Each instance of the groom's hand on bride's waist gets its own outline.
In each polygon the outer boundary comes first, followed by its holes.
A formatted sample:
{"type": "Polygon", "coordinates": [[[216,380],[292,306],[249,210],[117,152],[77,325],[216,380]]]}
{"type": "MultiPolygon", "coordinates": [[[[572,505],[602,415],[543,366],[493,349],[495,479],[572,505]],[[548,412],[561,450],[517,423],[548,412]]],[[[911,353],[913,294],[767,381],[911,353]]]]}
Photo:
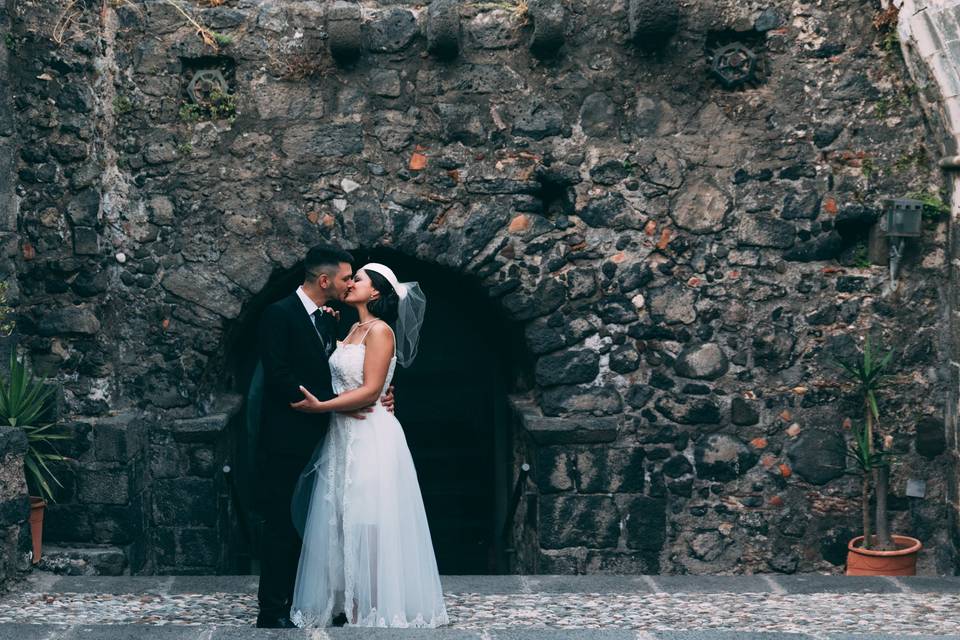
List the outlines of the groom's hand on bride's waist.
{"type": "Polygon", "coordinates": [[[395,398],[394,397],[394,388],[391,384],[387,389],[386,393],[381,397],[380,402],[389,412],[394,413],[395,398]]]}

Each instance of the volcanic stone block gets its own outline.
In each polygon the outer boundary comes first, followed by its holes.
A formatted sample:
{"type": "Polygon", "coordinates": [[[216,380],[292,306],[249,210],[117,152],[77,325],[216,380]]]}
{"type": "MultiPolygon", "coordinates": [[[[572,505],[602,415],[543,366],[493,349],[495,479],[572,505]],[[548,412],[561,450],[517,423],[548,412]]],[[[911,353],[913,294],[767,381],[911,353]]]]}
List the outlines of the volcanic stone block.
{"type": "Polygon", "coordinates": [[[540,58],[546,58],[553,57],[564,43],[564,35],[565,13],[563,6],[559,0],[531,0],[528,4],[528,14],[533,21],[534,27],[534,33],[530,45],[531,53],[540,58]]]}
{"type": "Polygon", "coordinates": [[[338,0],[329,9],[327,15],[327,30],[330,52],[335,59],[343,63],[348,63],[359,57],[362,49],[361,20],[361,9],[359,4],[338,0]]]}
{"type": "Polygon", "coordinates": [[[479,115],[479,108],[474,104],[438,103],[435,107],[441,123],[443,138],[445,142],[460,142],[468,146],[475,146],[483,143],[486,137],[486,132],[479,115]]]}
{"type": "Polygon", "coordinates": [[[537,363],[535,372],[537,383],[544,386],[563,384],[570,384],[585,383],[593,381],[599,373],[599,354],[592,350],[576,350],[553,354],[540,358],[537,363]]]}
{"type": "Polygon", "coordinates": [[[793,246],[796,236],[796,228],[791,224],[772,217],[747,215],[741,220],[738,230],[738,243],[742,246],[750,246],[767,247],[784,249],[793,246]]]}
{"type": "Polygon", "coordinates": [[[814,484],[821,485],[840,477],[845,471],[845,442],[843,437],[838,431],[828,431],[820,429],[807,429],[789,447],[787,451],[793,471],[805,480],[814,484]]]}
{"type": "Polygon", "coordinates": [[[74,253],[77,255],[98,255],[100,250],[99,241],[99,236],[96,230],[90,227],[75,226],[73,229],[73,239],[74,253]]]}
{"type": "Polygon", "coordinates": [[[807,262],[827,260],[837,257],[843,252],[844,244],[841,235],[834,230],[808,241],[796,244],[793,248],[783,254],[785,260],[797,262],[807,262]]]}
{"type": "Polygon", "coordinates": [[[732,206],[730,198],[720,189],[706,181],[702,181],[691,185],[681,193],[671,208],[670,214],[676,224],[681,228],[697,234],[714,233],[726,228],[726,217],[732,206]]]}
{"type": "Polygon", "coordinates": [[[515,320],[526,320],[545,315],[554,311],[562,305],[566,298],[566,289],[556,278],[544,278],[533,292],[517,291],[502,297],[502,304],[515,320]]]}
{"type": "Polygon", "coordinates": [[[619,426],[619,419],[615,417],[578,416],[566,418],[545,417],[524,413],[522,417],[523,426],[537,444],[543,445],[562,444],[582,444],[612,442],[616,440],[619,426]]]}
{"type": "Polygon", "coordinates": [[[759,413],[753,403],[741,397],[737,396],[731,400],[731,422],[736,425],[743,426],[750,426],[759,423],[759,413]]]}
{"type": "MultiPolygon", "coordinates": [[[[582,130],[587,136],[601,138],[615,134],[617,130],[618,118],[617,108],[613,101],[607,94],[600,92],[589,94],[584,100],[580,110],[580,122],[582,130]]],[[[619,161],[613,161],[612,170],[624,173],[619,179],[626,178],[626,169],[624,163],[619,161]]]]}
{"type": "Polygon", "coordinates": [[[281,148],[289,159],[300,162],[307,162],[314,159],[323,159],[331,157],[341,157],[362,152],[364,148],[363,128],[359,123],[329,124],[300,125],[287,128],[284,132],[281,148]]]}
{"type": "Polygon", "coordinates": [[[142,420],[142,416],[129,412],[97,420],[90,431],[93,441],[93,450],[95,459],[104,462],[127,462],[137,454],[142,444],[140,438],[141,434],[138,422],[142,420]]]}
{"type": "Polygon", "coordinates": [[[398,7],[392,7],[379,12],[369,23],[363,23],[366,30],[367,44],[368,50],[384,53],[393,53],[401,51],[408,47],[419,33],[415,16],[411,11],[398,7]]]}
{"type": "Polygon", "coordinates": [[[430,53],[442,59],[453,59],[458,55],[460,47],[460,36],[461,26],[459,8],[459,0],[435,0],[429,6],[427,14],[426,30],[427,48],[430,53]]]}
{"type": "Polygon", "coordinates": [[[697,397],[685,397],[672,394],[659,397],[655,403],[656,410],[662,415],[672,421],[681,424],[717,424],[721,422],[720,408],[711,398],[697,397]]]}
{"type": "Polygon", "coordinates": [[[630,0],[628,7],[628,21],[631,38],[638,47],[649,50],[662,47],[677,30],[679,21],[679,8],[677,0],[630,0]]]}
{"type": "Polygon", "coordinates": [[[634,345],[627,344],[613,350],[610,354],[610,358],[609,365],[611,370],[618,373],[625,374],[634,371],[639,367],[640,361],[639,353],[634,345]]]}
{"type": "Polygon", "coordinates": [[[651,318],[656,322],[692,324],[696,319],[697,313],[694,305],[697,297],[697,292],[693,289],[677,284],[673,284],[650,290],[647,299],[647,305],[651,318]]]}
{"type": "Polygon", "coordinates": [[[542,493],[551,493],[570,490],[574,488],[573,477],[573,464],[570,454],[565,447],[542,447],[537,451],[536,464],[536,484],[542,493]]]}
{"type": "Polygon", "coordinates": [[[946,448],[946,438],[944,421],[934,416],[924,416],[917,422],[916,429],[916,449],[919,454],[927,458],[932,459],[944,452],[946,448]]]}
{"type": "Polygon", "coordinates": [[[636,217],[632,209],[620,193],[611,193],[606,195],[591,199],[586,205],[577,211],[577,215],[589,226],[599,228],[613,228],[620,229],[631,226],[629,220],[636,217]]]}
{"type": "Polygon", "coordinates": [[[225,430],[231,417],[227,414],[215,414],[198,418],[174,420],[172,424],[173,437],[178,442],[190,443],[207,442],[215,442],[225,430]]]}
{"type": "Polygon", "coordinates": [[[215,526],[217,518],[217,496],[213,479],[179,478],[168,480],[161,480],[155,483],[153,513],[155,523],[161,525],[192,526],[215,526]]]}
{"type": "Polygon", "coordinates": [[[620,526],[617,507],[612,497],[597,495],[584,496],[574,495],[546,495],[539,498],[539,522],[540,544],[542,548],[549,549],[583,546],[593,548],[611,548],[616,546],[619,535],[620,526]]]}
{"type": "Polygon", "coordinates": [[[556,327],[552,326],[547,318],[539,318],[528,324],[525,330],[525,337],[527,346],[530,351],[535,354],[541,354],[556,350],[566,345],[567,341],[562,330],[562,326],[556,327]]]}
{"type": "Polygon", "coordinates": [[[86,503],[124,505],[129,501],[129,479],[126,471],[91,471],[81,470],[79,474],[79,484],[78,497],[79,501],[86,503]]]}
{"type": "Polygon", "coordinates": [[[514,121],[512,130],[513,135],[527,137],[537,140],[541,140],[547,137],[560,135],[563,123],[563,111],[560,105],[554,102],[535,102],[525,106],[514,121]]]}
{"type": "Polygon", "coordinates": [[[693,466],[687,458],[683,454],[678,454],[664,462],[661,469],[664,475],[670,478],[678,478],[682,476],[693,472],[693,466]]]}
{"type": "Polygon", "coordinates": [[[624,521],[626,534],[626,543],[628,548],[654,552],[659,552],[666,539],[666,503],[664,499],[647,496],[632,496],[621,500],[623,511],[625,515],[624,521]]]}
{"type": "Polygon", "coordinates": [[[617,390],[607,387],[600,387],[565,385],[544,389],[541,395],[541,408],[546,416],[555,416],[567,413],[586,413],[608,415],[619,413],[622,409],[622,400],[617,390]]]}
{"type": "Polygon", "coordinates": [[[758,459],[758,455],[753,449],[736,437],[723,434],[712,434],[701,439],[697,444],[694,451],[695,465],[698,477],[712,480],[723,481],[732,480],[744,474],[755,465],[758,459]]]}
{"type": "Polygon", "coordinates": [[[674,369],[678,375],[689,378],[714,380],[725,374],[729,368],[729,364],[725,355],[718,345],[714,343],[704,343],[685,348],[677,357],[674,363],[674,369]]]}
{"type": "Polygon", "coordinates": [[[92,227],[96,225],[98,217],[101,199],[100,194],[97,190],[92,188],[83,190],[68,202],[66,209],[67,216],[74,225],[92,227]]]}
{"type": "Polygon", "coordinates": [[[38,334],[45,336],[54,336],[74,334],[85,335],[94,335],[100,331],[100,322],[91,308],[85,305],[46,309],[37,320],[38,334]]]}
{"type": "Polygon", "coordinates": [[[644,487],[644,472],[643,463],[645,452],[642,448],[625,449],[601,447],[594,447],[576,454],[577,488],[582,493],[612,493],[616,492],[641,493],[644,487]]]}
{"type": "Polygon", "coordinates": [[[208,270],[202,265],[192,265],[167,272],[161,283],[164,289],[177,296],[227,318],[234,318],[241,312],[241,301],[232,294],[224,277],[218,272],[208,270]]]}
{"type": "Polygon", "coordinates": [[[181,566],[200,567],[205,566],[212,567],[217,565],[223,543],[214,528],[184,528],[175,530],[175,537],[178,543],[176,549],[177,564],[181,566]]]}

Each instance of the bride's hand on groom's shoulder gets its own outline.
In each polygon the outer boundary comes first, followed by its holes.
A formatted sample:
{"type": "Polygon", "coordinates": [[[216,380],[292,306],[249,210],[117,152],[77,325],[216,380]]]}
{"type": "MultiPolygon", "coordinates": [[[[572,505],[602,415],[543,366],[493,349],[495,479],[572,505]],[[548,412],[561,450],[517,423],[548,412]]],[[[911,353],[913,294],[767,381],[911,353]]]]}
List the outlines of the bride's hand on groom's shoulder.
{"type": "Polygon", "coordinates": [[[324,306],[320,308],[326,313],[332,315],[338,322],[340,319],[340,311],[328,306],[324,306]]]}

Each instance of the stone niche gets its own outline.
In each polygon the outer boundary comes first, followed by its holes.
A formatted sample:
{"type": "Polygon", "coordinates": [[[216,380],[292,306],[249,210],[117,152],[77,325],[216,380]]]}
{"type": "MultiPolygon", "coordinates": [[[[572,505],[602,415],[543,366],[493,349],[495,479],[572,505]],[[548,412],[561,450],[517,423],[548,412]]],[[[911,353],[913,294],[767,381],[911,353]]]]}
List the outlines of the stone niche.
{"type": "Polygon", "coordinates": [[[21,343],[37,371],[57,381],[79,468],[49,515],[50,541],[67,548],[90,546],[122,553],[121,573],[253,572],[257,524],[248,518],[247,397],[256,320],[266,303],[296,287],[301,256],[324,240],[396,264],[403,277],[422,279],[434,309],[432,353],[397,386],[414,412],[407,431],[429,499],[442,570],[548,573],[728,573],[841,571],[843,539],[858,528],[857,485],[832,450],[847,437],[843,420],[861,415],[831,359],[852,354],[867,330],[896,352],[897,387],[883,393],[882,410],[901,455],[893,475],[893,529],[924,537],[923,572],[947,571],[956,558],[947,523],[948,472],[956,463],[936,432],[947,416],[942,287],[946,284],[946,221],[930,219],[903,263],[897,295],[884,295],[888,270],[869,259],[882,198],[910,192],[936,175],[934,144],[898,56],[886,50],[863,7],[836,3],[815,13],[798,3],[586,1],[574,3],[430,3],[416,4],[280,3],[257,0],[195,9],[196,16],[220,36],[216,52],[170,7],[107,7],[109,32],[96,34],[101,17],[90,8],[64,47],[49,38],[55,8],[37,4],[5,17],[12,120],[0,116],[0,136],[16,140],[17,152],[0,181],[17,195],[18,213],[3,255],[15,266],[21,343]],[[710,75],[710,54],[733,36],[763,58],[763,77],[730,89],[710,75]],[[228,111],[192,109],[185,89],[198,69],[215,69],[228,81],[228,111]],[[907,478],[924,478],[928,494],[911,509],[903,495],[907,478]],[[522,463],[532,466],[514,511],[513,490],[522,463]],[[463,480],[445,503],[442,488],[463,480]],[[457,540],[484,551],[465,555],[457,540]]]}

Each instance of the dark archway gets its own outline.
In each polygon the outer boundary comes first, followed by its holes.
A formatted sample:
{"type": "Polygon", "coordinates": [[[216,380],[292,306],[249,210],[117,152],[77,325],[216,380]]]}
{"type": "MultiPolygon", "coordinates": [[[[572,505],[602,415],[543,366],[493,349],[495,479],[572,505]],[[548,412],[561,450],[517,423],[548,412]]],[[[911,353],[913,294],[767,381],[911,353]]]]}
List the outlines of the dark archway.
{"type": "MultiPolygon", "coordinates": [[[[418,473],[440,571],[444,574],[484,574],[504,571],[506,566],[500,533],[506,514],[512,462],[511,418],[507,395],[523,385],[522,330],[502,318],[497,305],[474,280],[453,270],[413,259],[388,249],[354,250],[356,268],[369,261],[383,262],[394,269],[401,281],[419,281],[429,301],[417,359],[409,369],[399,368],[395,377],[398,419],[402,422],[418,473]]],[[[226,365],[229,388],[246,396],[256,368],[256,323],[264,307],[294,290],[302,277],[299,267],[274,277],[246,307],[227,342],[226,365]]],[[[256,571],[255,552],[258,518],[251,500],[253,471],[248,465],[250,440],[247,420],[251,418],[246,411],[234,428],[232,445],[235,455],[234,491],[236,538],[245,542],[234,549],[237,571],[256,571]]],[[[341,332],[345,333],[356,317],[353,309],[342,308],[341,332]]]]}

